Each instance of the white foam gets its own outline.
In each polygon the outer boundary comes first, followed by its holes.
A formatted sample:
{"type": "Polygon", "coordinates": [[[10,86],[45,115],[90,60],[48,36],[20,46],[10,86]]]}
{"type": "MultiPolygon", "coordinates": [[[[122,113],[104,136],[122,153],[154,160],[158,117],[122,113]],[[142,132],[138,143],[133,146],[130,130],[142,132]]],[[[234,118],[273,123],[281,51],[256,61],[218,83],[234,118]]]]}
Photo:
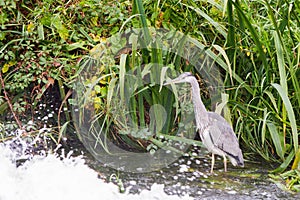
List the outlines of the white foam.
{"type": "Polygon", "coordinates": [[[193,199],[187,195],[181,198],[175,195],[167,195],[164,191],[164,185],[157,184],[153,184],[150,191],[148,190],[144,190],[139,194],[123,194],[119,193],[118,187],[111,183],[106,183],[102,180],[98,178],[97,172],[88,167],[84,162],[83,157],[73,157],[69,155],[61,158],[54,154],[49,154],[46,156],[34,156],[31,160],[27,161],[21,166],[17,168],[14,162],[14,153],[2,144],[0,144],[0,199],[3,200],[59,200],[81,200],[85,199],[90,200],[141,200],[158,200],[162,199],[166,200],[193,199]]]}

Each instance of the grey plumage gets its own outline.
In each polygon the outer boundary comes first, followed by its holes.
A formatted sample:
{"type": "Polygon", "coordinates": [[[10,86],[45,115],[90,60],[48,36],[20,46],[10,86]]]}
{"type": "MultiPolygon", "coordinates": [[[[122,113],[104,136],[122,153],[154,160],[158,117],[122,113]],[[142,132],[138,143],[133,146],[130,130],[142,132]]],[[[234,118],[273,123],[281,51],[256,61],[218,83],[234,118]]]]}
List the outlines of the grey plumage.
{"type": "Polygon", "coordinates": [[[195,77],[189,72],[185,72],[178,77],[165,83],[164,85],[175,83],[182,83],[186,82],[191,84],[192,93],[195,117],[197,129],[200,135],[202,142],[208,151],[212,153],[212,158],[211,173],[213,173],[214,161],[214,154],[221,155],[224,159],[224,171],[227,171],[226,158],[227,156],[231,162],[235,166],[239,166],[244,167],[244,162],[242,152],[239,146],[237,138],[232,128],[226,120],[221,116],[216,113],[207,111],[201,99],[200,93],[200,89],[197,81],[195,77]]]}

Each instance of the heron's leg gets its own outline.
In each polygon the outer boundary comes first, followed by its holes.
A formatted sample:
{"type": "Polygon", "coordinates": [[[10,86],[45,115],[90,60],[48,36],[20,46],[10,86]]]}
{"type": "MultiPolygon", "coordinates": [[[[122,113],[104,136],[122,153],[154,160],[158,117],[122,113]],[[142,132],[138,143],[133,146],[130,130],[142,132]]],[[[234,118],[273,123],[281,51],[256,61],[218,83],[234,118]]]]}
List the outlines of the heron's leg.
{"type": "Polygon", "coordinates": [[[225,155],[223,155],[224,161],[224,171],[227,172],[227,159],[225,155]]]}
{"type": "Polygon", "coordinates": [[[211,168],[210,172],[212,175],[213,171],[215,160],[214,154],[212,152],[212,162],[211,160],[212,164],[211,162],[211,168]]]}

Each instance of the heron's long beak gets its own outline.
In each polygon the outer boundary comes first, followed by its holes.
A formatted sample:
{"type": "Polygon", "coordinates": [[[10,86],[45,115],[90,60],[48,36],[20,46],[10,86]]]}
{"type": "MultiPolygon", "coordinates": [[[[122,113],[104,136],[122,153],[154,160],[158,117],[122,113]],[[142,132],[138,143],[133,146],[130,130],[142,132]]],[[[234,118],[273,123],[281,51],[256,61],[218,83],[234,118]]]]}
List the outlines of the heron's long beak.
{"type": "Polygon", "coordinates": [[[172,84],[175,79],[173,80],[169,78],[167,78],[166,82],[160,85],[159,93],[160,91],[161,93],[162,87],[167,85],[172,84]]]}
{"type": "Polygon", "coordinates": [[[179,80],[176,78],[174,79],[169,79],[162,85],[164,86],[172,84],[174,84],[178,83],[179,80]]]}
{"type": "Polygon", "coordinates": [[[166,82],[162,85],[164,86],[168,85],[172,83],[172,81],[167,81],[169,82],[166,82]]]}
{"type": "Polygon", "coordinates": [[[166,82],[163,85],[163,79],[161,79],[161,84],[159,92],[160,90],[161,92],[162,86],[170,85],[171,83],[173,88],[174,87],[173,84],[180,83],[191,82],[191,80],[189,79],[192,79],[187,77],[191,77],[195,78],[192,74],[191,72],[185,72],[181,74],[181,75],[174,79],[167,78],[166,82]]]}

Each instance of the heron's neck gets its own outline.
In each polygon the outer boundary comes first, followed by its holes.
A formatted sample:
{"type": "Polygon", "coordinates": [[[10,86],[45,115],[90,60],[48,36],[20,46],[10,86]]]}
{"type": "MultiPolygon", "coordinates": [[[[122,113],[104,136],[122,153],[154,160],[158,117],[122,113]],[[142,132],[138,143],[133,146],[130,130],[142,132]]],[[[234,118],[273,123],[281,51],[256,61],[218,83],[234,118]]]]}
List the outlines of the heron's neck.
{"type": "Polygon", "coordinates": [[[200,89],[197,81],[196,78],[191,81],[194,83],[191,83],[192,91],[192,96],[194,107],[194,112],[196,121],[197,129],[200,129],[200,132],[208,123],[208,113],[201,99],[200,93],[200,89]]]}

